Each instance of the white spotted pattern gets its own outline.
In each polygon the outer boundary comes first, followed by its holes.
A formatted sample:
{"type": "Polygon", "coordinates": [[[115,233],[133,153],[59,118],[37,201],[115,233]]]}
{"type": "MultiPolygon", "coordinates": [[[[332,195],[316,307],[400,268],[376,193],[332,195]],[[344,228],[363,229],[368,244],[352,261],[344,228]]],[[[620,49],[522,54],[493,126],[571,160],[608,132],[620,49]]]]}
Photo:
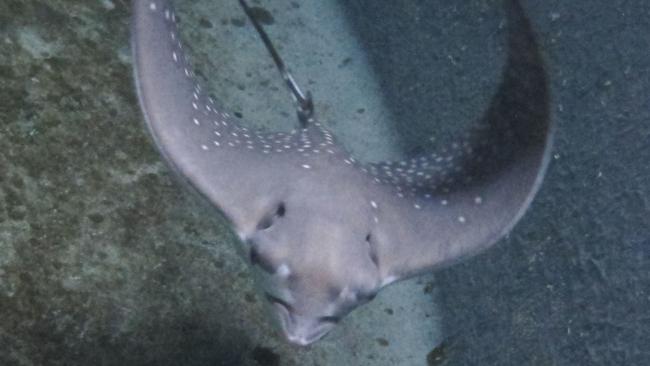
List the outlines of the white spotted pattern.
{"type": "MultiPolygon", "coordinates": [[[[304,129],[294,130],[289,133],[269,133],[240,126],[239,121],[223,110],[203,89],[197,82],[188,57],[184,52],[176,27],[176,15],[173,9],[165,8],[159,14],[170,25],[169,41],[172,46],[170,57],[180,70],[193,81],[194,89],[191,100],[186,101],[194,112],[190,120],[190,128],[209,129],[209,133],[201,133],[205,140],[198,142],[198,148],[206,153],[218,154],[218,150],[231,148],[249,151],[258,151],[265,155],[290,154],[301,157],[295,161],[301,169],[308,171],[318,169],[317,157],[325,154],[339,159],[342,163],[356,168],[364,174],[371,176],[374,184],[390,186],[397,198],[415,200],[411,206],[417,210],[422,210],[427,204],[449,205],[449,200],[445,197],[455,184],[470,184],[473,176],[469,173],[463,174],[464,163],[469,160],[478,164],[485,158],[470,142],[469,133],[460,141],[454,142],[448,147],[404,161],[395,161],[370,164],[361,164],[336,144],[334,137],[321,123],[316,122],[304,129]]],[[[378,224],[380,216],[378,199],[369,201],[373,212],[373,221],[378,224]]],[[[152,12],[158,12],[159,6],[152,0],[149,7],[152,12]]],[[[475,205],[483,204],[483,199],[478,195],[474,200],[475,205]]],[[[488,140],[479,142],[479,150],[488,145],[488,140]]],[[[459,216],[457,220],[461,223],[467,222],[465,216],[459,216]]]]}
{"type": "MultiPolygon", "coordinates": [[[[213,134],[205,134],[207,140],[197,144],[202,151],[209,151],[208,145],[224,148],[239,148],[251,151],[260,151],[264,154],[279,154],[299,152],[302,159],[298,166],[306,170],[315,168],[314,157],[324,154],[339,155],[351,164],[354,160],[338,147],[331,132],[325,129],[320,123],[315,123],[306,129],[294,130],[289,133],[267,133],[263,131],[253,131],[241,126],[229,113],[223,111],[211,97],[204,93],[202,88],[195,79],[195,75],[190,65],[188,56],[183,52],[183,46],[177,36],[178,32],[176,28],[176,14],[172,8],[162,10],[161,15],[172,29],[169,33],[169,40],[172,46],[171,57],[173,61],[186,77],[190,78],[195,86],[192,98],[188,103],[195,112],[190,121],[197,128],[204,128],[210,124],[213,134]]],[[[151,11],[158,11],[158,5],[153,0],[150,5],[151,11]]]]}

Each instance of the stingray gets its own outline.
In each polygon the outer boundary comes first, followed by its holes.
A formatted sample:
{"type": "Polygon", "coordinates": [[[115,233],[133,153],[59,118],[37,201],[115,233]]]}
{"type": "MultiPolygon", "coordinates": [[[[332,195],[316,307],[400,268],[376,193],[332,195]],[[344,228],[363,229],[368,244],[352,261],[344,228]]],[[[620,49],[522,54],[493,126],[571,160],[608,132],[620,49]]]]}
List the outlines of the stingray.
{"type": "Polygon", "coordinates": [[[307,345],[321,338],[352,310],[372,299],[380,289],[396,281],[442,268],[487,249],[508,233],[525,212],[539,188],[548,163],[552,137],[547,76],[531,25],[517,1],[505,0],[508,23],[508,53],[500,85],[478,125],[444,147],[405,160],[370,163],[359,162],[337,142],[334,135],[316,118],[309,94],[304,94],[296,85],[258,23],[254,23],[281,70],[296,101],[300,126],[288,133],[274,133],[250,129],[212,97],[196,79],[177,30],[177,16],[168,0],[133,0],[132,45],[137,93],[148,131],[167,162],[179,176],[228,219],[239,236],[247,260],[260,273],[262,290],[286,338],[294,344],[307,345]]]}

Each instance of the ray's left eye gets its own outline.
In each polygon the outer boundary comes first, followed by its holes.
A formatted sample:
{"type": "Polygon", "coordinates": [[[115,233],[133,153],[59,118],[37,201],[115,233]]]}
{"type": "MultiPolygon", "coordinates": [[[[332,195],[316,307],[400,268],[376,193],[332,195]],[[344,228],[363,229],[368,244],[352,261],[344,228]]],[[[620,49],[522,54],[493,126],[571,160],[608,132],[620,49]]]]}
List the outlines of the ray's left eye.
{"type": "Polygon", "coordinates": [[[270,228],[274,223],[275,219],[284,217],[286,213],[286,207],[284,203],[280,203],[272,214],[269,214],[262,218],[262,219],[257,226],[258,230],[265,230],[270,228]]]}

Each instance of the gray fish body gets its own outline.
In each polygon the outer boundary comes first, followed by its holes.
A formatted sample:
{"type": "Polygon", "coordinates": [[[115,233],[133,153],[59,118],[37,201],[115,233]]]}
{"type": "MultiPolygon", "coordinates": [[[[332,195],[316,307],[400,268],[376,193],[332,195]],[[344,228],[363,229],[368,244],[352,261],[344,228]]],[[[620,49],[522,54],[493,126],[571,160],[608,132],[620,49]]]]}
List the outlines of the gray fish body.
{"type": "Polygon", "coordinates": [[[352,158],[319,123],[285,134],[271,134],[247,129],[207,95],[206,91],[196,83],[180,42],[173,9],[167,0],[134,0],[133,47],[137,91],[150,133],[168,162],[195,189],[229,218],[242,240],[243,248],[264,275],[265,293],[276,312],[287,338],[297,344],[309,344],[326,334],[340,318],[359,305],[370,300],[380,288],[394,281],[447,265],[485,249],[507,233],[526,210],[539,186],[548,160],[552,133],[548,113],[548,94],[543,64],[528,22],[516,1],[508,2],[510,24],[509,55],[503,82],[484,119],[483,126],[442,150],[405,161],[363,165],[352,158]],[[522,73],[526,74],[526,82],[521,82],[522,73]]]}

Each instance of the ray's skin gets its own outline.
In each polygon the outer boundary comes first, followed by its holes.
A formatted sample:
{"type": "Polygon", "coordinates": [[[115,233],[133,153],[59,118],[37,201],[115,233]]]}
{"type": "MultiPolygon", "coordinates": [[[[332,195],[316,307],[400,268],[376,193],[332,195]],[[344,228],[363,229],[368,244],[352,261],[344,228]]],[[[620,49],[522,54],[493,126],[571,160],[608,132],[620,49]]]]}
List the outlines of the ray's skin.
{"type": "Polygon", "coordinates": [[[395,281],[442,267],[479,252],[493,244],[510,230],[526,210],[539,187],[548,161],[552,132],[548,108],[549,96],[544,68],[531,27],[518,3],[513,0],[505,0],[509,22],[509,53],[501,85],[479,127],[444,149],[405,161],[361,164],[337,144],[332,133],[315,121],[290,133],[268,133],[246,129],[196,82],[178,34],[174,10],[168,0],[133,0],[134,16],[132,34],[136,87],[148,129],[161,152],[176,172],[205,198],[224,213],[237,231],[252,264],[265,273],[263,287],[288,340],[298,345],[307,345],[321,338],[344,316],[356,307],[372,299],[381,288],[395,281]]]}

